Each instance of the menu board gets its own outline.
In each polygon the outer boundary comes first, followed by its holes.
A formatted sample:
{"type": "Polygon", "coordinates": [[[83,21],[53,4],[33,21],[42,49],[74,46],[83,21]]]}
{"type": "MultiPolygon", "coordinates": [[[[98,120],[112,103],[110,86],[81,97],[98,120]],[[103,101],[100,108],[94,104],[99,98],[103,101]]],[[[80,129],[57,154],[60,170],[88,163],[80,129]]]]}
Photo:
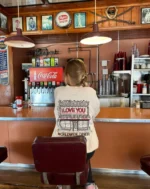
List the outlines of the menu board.
{"type": "Polygon", "coordinates": [[[5,37],[4,36],[0,36],[0,84],[3,85],[7,85],[9,84],[9,80],[8,65],[8,49],[6,45],[5,46],[4,41],[5,37]]]}

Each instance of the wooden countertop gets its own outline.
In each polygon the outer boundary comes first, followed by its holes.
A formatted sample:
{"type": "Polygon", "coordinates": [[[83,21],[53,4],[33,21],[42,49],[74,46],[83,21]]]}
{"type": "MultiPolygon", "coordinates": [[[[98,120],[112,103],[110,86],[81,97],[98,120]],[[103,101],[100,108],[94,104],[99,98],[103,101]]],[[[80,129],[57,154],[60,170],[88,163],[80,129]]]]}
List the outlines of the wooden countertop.
{"type": "MultiPolygon", "coordinates": [[[[113,107],[109,107],[107,108],[101,108],[101,110],[97,117],[96,116],[95,122],[126,122],[131,123],[135,122],[139,123],[143,122],[144,123],[150,123],[150,110],[148,109],[144,109],[128,108],[124,108],[118,107],[120,108],[113,107]]],[[[0,107],[0,120],[4,120],[8,121],[15,120],[38,120],[51,121],[55,121],[54,112],[53,113],[54,108],[52,107],[40,107],[24,108],[20,111],[15,110],[17,109],[13,109],[10,107],[0,107]]]]}

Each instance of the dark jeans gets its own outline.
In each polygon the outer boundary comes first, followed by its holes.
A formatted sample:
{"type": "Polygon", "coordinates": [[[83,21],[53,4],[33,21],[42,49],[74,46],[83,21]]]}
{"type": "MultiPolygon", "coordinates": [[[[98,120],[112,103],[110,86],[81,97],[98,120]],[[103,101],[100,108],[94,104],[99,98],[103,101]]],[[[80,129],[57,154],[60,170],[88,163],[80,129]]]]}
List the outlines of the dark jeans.
{"type": "Polygon", "coordinates": [[[94,150],[93,152],[87,153],[87,161],[89,161],[89,169],[88,176],[87,183],[94,183],[92,176],[91,165],[90,160],[94,154],[95,152],[94,150]]]}

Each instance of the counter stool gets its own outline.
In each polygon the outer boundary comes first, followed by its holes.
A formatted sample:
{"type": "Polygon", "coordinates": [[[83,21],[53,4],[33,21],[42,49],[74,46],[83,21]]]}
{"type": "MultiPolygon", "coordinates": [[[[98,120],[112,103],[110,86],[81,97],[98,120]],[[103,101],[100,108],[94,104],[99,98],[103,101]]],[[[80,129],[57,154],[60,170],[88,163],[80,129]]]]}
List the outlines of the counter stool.
{"type": "Polygon", "coordinates": [[[5,147],[1,147],[0,145],[0,163],[4,161],[8,156],[7,155],[7,148],[5,147]]]}
{"type": "Polygon", "coordinates": [[[36,137],[32,145],[32,149],[34,160],[36,170],[41,173],[41,179],[42,183],[46,184],[59,185],[63,185],[63,188],[67,188],[67,189],[71,188],[71,186],[79,185],[83,185],[86,183],[88,174],[88,163],[86,160],[86,141],[85,137],[81,136],[77,137],[36,137]]]}
{"type": "Polygon", "coordinates": [[[142,156],[140,160],[141,165],[141,169],[149,175],[150,175],[150,154],[148,155],[142,156]]]}

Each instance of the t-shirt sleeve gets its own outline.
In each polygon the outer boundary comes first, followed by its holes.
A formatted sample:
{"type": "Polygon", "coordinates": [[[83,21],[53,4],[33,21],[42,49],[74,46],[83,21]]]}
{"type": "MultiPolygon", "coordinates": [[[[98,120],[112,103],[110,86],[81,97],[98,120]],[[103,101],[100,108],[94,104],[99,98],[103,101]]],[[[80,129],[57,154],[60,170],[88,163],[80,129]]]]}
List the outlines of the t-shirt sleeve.
{"type": "Polygon", "coordinates": [[[93,118],[95,118],[97,116],[100,111],[100,100],[98,98],[95,90],[93,90],[93,92],[92,99],[90,100],[92,100],[91,103],[91,104],[93,108],[93,118]]]}
{"type": "Polygon", "coordinates": [[[56,99],[59,94],[62,87],[61,86],[54,89],[54,98],[56,101],[56,99]]]}

